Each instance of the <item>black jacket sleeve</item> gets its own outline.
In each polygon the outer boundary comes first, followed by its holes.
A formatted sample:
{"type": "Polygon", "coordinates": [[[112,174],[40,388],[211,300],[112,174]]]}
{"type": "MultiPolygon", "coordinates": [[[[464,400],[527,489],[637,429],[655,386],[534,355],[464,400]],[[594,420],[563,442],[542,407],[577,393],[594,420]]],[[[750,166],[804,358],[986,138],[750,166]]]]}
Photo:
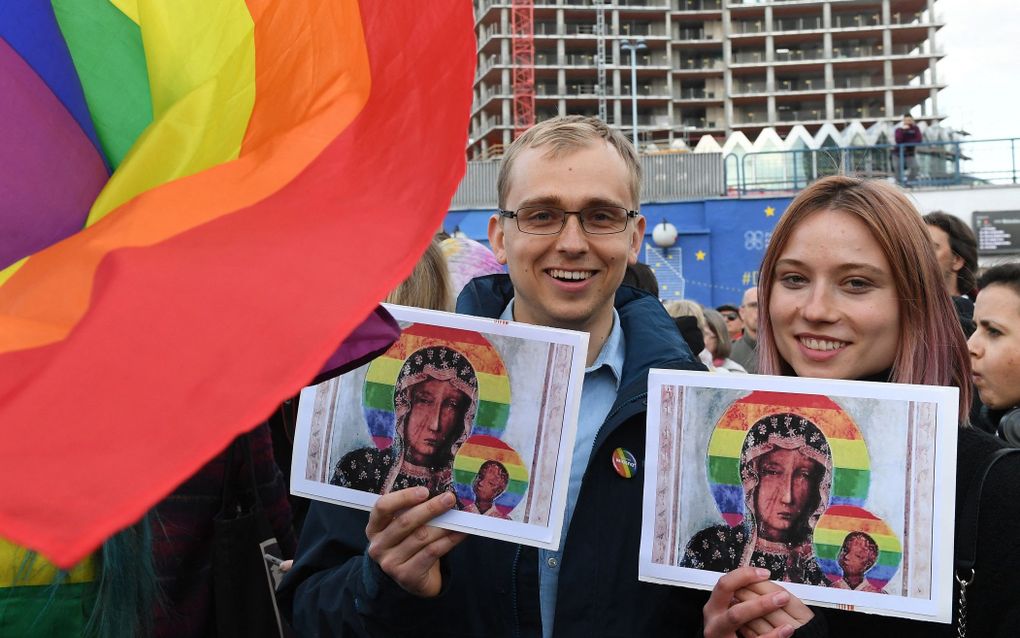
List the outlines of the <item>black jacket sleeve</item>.
{"type": "Polygon", "coordinates": [[[437,599],[423,599],[408,593],[387,576],[365,551],[367,544],[364,530],[368,520],[368,512],[316,502],[311,505],[303,530],[295,564],[282,584],[278,594],[282,610],[290,619],[298,635],[303,637],[354,636],[398,636],[412,633],[414,629],[436,607],[437,599]]]}

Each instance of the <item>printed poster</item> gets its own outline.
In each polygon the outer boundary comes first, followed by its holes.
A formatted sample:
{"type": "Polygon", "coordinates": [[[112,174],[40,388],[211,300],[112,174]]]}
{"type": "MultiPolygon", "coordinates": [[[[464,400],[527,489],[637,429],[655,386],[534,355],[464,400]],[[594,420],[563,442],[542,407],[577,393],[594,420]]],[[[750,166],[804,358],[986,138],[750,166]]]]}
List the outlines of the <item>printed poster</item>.
{"type": "Polygon", "coordinates": [[[711,589],[722,574],[747,564],[771,570],[773,579],[809,604],[948,623],[951,619],[958,389],[915,385],[655,370],[649,375],[648,450],[659,450],[645,478],[639,577],[646,581],[711,589]]]}
{"type": "Polygon", "coordinates": [[[457,508],[433,520],[436,526],[547,548],[558,548],[587,349],[588,334],[511,322],[385,305],[401,326],[402,335],[387,352],[361,368],[301,391],[292,475],[292,492],[308,497],[369,510],[379,495],[410,487],[427,486],[433,496],[450,490],[457,496],[457,508]]]}

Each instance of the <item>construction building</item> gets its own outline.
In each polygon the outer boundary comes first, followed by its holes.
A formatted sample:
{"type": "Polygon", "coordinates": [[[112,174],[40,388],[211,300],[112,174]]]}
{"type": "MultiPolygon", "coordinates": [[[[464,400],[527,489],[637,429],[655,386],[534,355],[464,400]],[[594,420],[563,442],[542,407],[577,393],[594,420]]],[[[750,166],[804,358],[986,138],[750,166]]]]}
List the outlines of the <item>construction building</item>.
{"type": "Polygon", "coordinates": [[[638,135],[643,150],[681,148],[708,134],[722,139],[739,130],[752,139],[767,126],[784,136],[797,123],[813,131],[828,121],[840,127],[854,120],[868,126],[881,121],[898,121],[906,111],[914,110],[917,118],[934,123],[943,117],[938,111],[937,92],[945,86],[937,78],[936,63],[942,56],[934,36],[942,24],[934,9],[935,0],[605,0],[474,0],[478,55],[468,153],[469,160],[498,157],[516,133],[537,121],[564,114],[599,115],[631,135],[633,99],[636,93],[638,135]],[[636,90],[631,87],[632,71],[636,76],[636,90]]]}

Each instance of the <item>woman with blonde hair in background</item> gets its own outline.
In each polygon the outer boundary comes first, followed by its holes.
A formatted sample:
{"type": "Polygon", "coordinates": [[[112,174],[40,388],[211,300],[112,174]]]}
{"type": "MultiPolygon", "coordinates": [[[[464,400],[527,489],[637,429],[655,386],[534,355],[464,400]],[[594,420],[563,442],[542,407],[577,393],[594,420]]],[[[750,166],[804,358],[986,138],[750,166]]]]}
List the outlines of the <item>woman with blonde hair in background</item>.
{"type": "Polygon", "coordinates": [[[394,304],[434,310],[452,311],[454,303],[451,290],[450,276],[445,257],[437,241],[433,239],[410,275],[386,297],[385,302],[394,304]]]}

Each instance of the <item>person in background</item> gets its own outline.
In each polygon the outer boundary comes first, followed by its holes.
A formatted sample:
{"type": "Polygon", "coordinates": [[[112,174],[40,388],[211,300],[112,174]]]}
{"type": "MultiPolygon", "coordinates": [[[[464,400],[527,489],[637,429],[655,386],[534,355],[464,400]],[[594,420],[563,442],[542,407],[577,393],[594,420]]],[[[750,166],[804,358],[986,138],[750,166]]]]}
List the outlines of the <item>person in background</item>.
{"type": "Polygon", "coordinates": [[[659,286],[654,272],[648,265],[640,262],[628,265],[622,284],[629,285],[647,292],[656,297],[659,297],[659,286]]]}
{"type": "MultiPolygon", "coordinates": [[[[215,457],[179,486],[155,507],[158,522],[153,524],[152,547],[156,572],[163,600],[154,606],[155,620],[154,633],[156,637],[179,638],[217,635],[217,618],[212,566],[214,561],[214,520],[223,505],[224,480],[229,479],[241,484],[249,475],[246,461],[234,457],[232,467],[227,464],[229,453],[225,451],[215,457]]],[[[262,423],[248,434],[258,496],[285,559],[293,557],[297,544],[284,476],[275,461],[269,423],[262,423]]]]}
{"type": "Polygon", "coordinates": [[[901,125],[895,129],[894,136],[896,145],[895,154],[895,160],[898,167],[899,182],[906,185],[917,178],[918,168],[916,157],[916,144],[923,142],[923,135],[910,113],[905,113],[901,125]]]}
{"type": "Polygon", "coordinates": [[[710,308],[704,308],[705,321],[704,340],[706,349],[711,353],[713,359],[712,364],[715,371],[724,372],[746,373],[745,369],[738,363],[729,358],[733,344],[728,337],[726,322],[721,313],[710,308]]]}
{"type": "MultiPolygon", "coordinates": [[[[409,275],[389,293],[383,302],[432,310],[452,311],[451,274],[439,239],[434,237],[409,275]]],[[[283,471],[289,486],[289,480],[299,398],[295,396],[283,402],[268,420],[273,436],[272,444],[277,463],[283,471]]],[[[299,532],[309,506],[309,500],[302,497],[291,495],[290,500],[296,528],[299,532]]],[[[467,251],[474,251],[472,244],[483,251],[491,253],[483,246],[470,240],[448,239],[460,246],[465,246],[467,251]]],[[[344,371],[355,368],[367,362],[359,359],[345,364],[344,371]]],[[[348,338],[356,340],[360,336],[357,331],[348,338]]],[[[311,383],[322,382],[325,378],[319,377],[311,383]]],[[[334,377],[342,372],[338,371],[330,374],[334,377]]],[[[357,353],[361,356],[363,347],[357,353]]],[[[374,336],[367,333],[364,337],[374,336]]]]}
{"type": "Polygon", "coordinates": [[[999,436],[1012,446],[1020,446],[1020,263],[1008,263],[989,268],[978,281],[980,291],[977,297],[975,312],[977,328],[968,343],[973,369],[974,384],[983,403],[982,416],[999,436]]]}
{"type": "MultiPolygon", "coordinates": [[[[959,512],[972,483],[1003,444],[993,437],[968,425],[970,360],[965,341],[921,217],[900,189],[886,182],[836,176],[819,179],[795,198],[775,229],[761,266],[760,371],[766,374],[960,387],[956,505],[959,512]]],[[[752,568],[741,568],[721,577],[705,609],[705,638],[757,635],[811,637],[895,636],[899,638],[958,636],[956,626],[828,609],[808,608],[800,599],[752,568]]],[[[1020,455],[1004,456],[990,471],[981,497],[974,580],[966,590],[968,635],[995,638],[1013,637],[1020,622],[1020,600],[1016,595],[1020,565],[1020,544],[1003,540],[1020,538],[1020,455]]],[[[955,622],[960,614],[958,592],[953,597],[955,622]]],[[[880,489],[899,489],[903,486],[882,485],[880,489]]]]}
{"type": "Polygon", "coordinates": [[[153,606],[161,604],[152,562],[152,527],[158,525],[150,511],[138,522],[107,539],[100,548],[71,569],[64,572],[35,552],[0,539],[0,636],[15,638],[31,637],[146,638],[153,634],[153,606]]]}
{"type": "Polygon", "coordinates": [[[697,354],[698,358],[708,369],[712,370],[712,354],[705,348],[706,344],[704,334],[706,327],[702,306],[691,300],[672,300],[664,303],[665,310],[673,317],[677,327],[691,351],[697,354]]]}
{"type": "Polygon", "coordinates": [[[758,373],[758,355],[757,351],[759,304],[757,287],[751,287],[745,291],[739,311],[741,320],[743,324],[743,336],[733,344],[731,358],[738,363],[749,373],[758,373]]]}
{"type": "MultiPolygon", "coordinates": [[[[464,267],[466,261],[479,262],[479,269],[492,268],[485,261],[486,252],[491,258],[491,251],[476,242],[466,239],[449,238],[443,241],[438,234],[430,243],[410,274],[388,294],[384,301],[389,303],[426,309],[448,311],[452,310],[452,276],[443,246],[447,246],[452,252],[457,253],[458,273],[461,277],[467,276],[468,271],[477,272],[475,267],[464,267]]],[[[283,471],[289,489],[289,481],[298,409],[298,395],[284,401],[268,420],[273,436],[272,444],[277,463],[283,471]]],[[[310,506],[310,500],[292,494],[289,498],[293,514],[295,529],[300,533],[305,517],[310,506]]],[[[358,345],[351,352],[358,358],[345,362],[343,369],[330,374],[334,376],[358,367],[368,361],[363,359],[366,353],[371,357],[371,350],[364,345],[358,345]]],[[[347,339],[375,344],[379,343],[379,336],[370,329],[361,335],[360,328],[347,339]]],[[[284,569],[289,571],[292,561],[284,562],[284,569]]],[[[313,383],[321,382],[325,378],[319,377],[313,383]]]]}
{"type": "Polygon", "coordinates": [[[740,339],[743,335],[743,323],[740,316],[738,307],[730,304],[725,304],[715,308],[725,320],[730,341],[734,342],[740,339]]]}
{"type": "Polygon", "coordinates": [[[943,282],[955,305],[965,334],[969,337],[975,330],[973,296],[975,291],[978,260],[977,249],[977,240],[972,231],[961,219],[944,212],[936,211],[923,216],[943,278],[943,282]]]}
{"type": "Polygon", "coordinates": [[[426,309],[449,311],[453,308],[451,278],[446,259],[438,241],[433,240],[428,246],[412,272],[406,279],[387,295],[383,302],[426,309]]]}

